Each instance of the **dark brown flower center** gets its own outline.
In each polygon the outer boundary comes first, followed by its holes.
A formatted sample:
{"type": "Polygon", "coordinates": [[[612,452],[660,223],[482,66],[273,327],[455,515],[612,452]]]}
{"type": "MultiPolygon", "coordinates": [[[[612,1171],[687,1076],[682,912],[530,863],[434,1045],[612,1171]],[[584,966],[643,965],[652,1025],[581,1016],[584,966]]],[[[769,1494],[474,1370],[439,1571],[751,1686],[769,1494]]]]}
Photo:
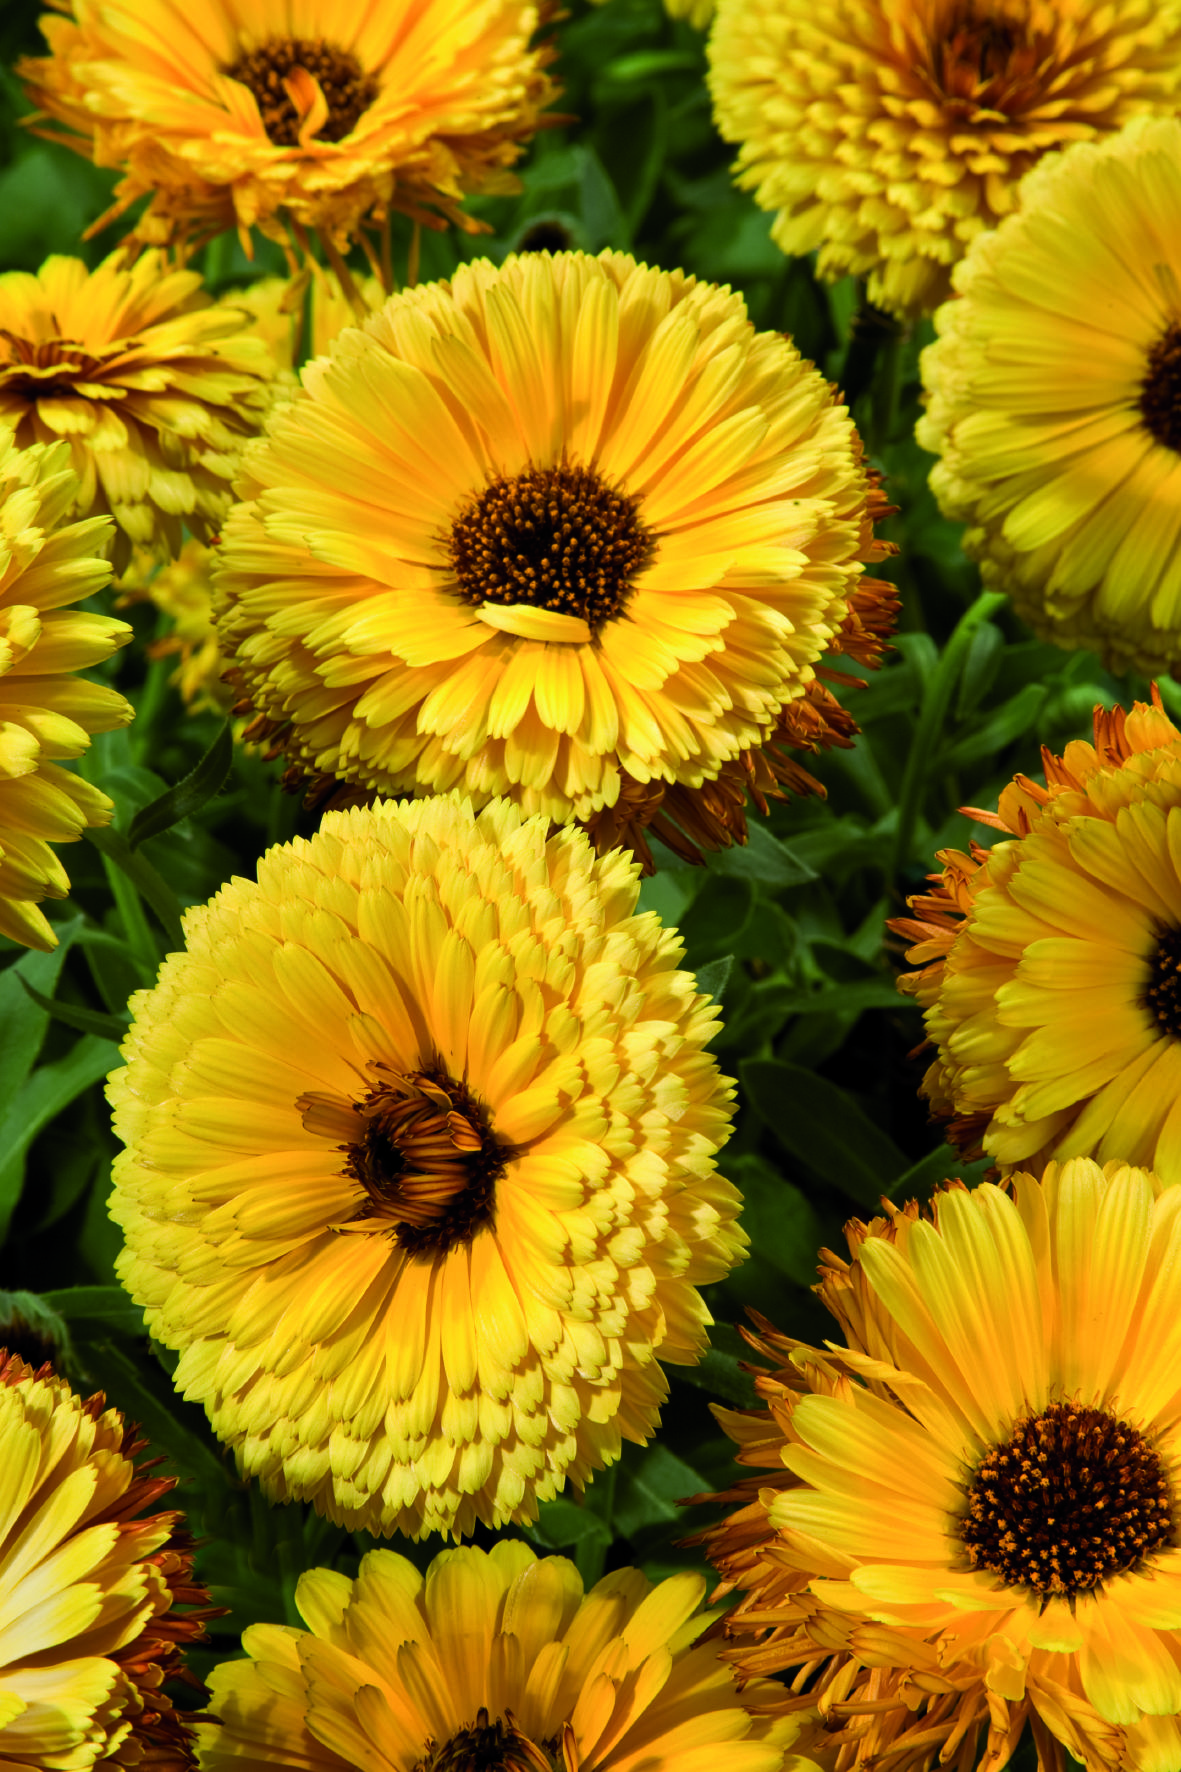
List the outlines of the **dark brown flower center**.
{"type": "Polygon", "coordinates": [[[461,1729],[440,1746],[429,1741],[426,1755],[416,1766],[413,1772],[554,1772],[559,1763],[557,1741],[551,1741],[540,1746],[518,1730],[510,1714],[490,1723],[487,1708],[480,1708],[474,1724],[461,1729]]]}
{"type": "Polygon", "coordinates": [[[401,1247],[412,1253],[446,1250],[471,1238],[494,1217],[496,1184],[515,1151],[494,1137],[486,1110],[466,1085],[451,1078],[441,1065],[403,1075],[375,1065],[376,1085],[357,1103],[311,1092],[296,1101],[306,1129],[332,1139],[345,1154],[344,1170],[362,1184],[368,1197],[360,1216],[390,1224],[401,1247]]]}
{"type": "Polygon", "coordinates": [[[447,545],[460,596],[469,604],[524,604],[582,618],[595,630],[621,613],[637,577],[651,561],[656,541],[637,515],[639,500],[613,489],[591,468],[562,464],[553,468],[529,470],[515,477],[494,479],[463,510],[452,525],[447,545]]]}
{"type": "Polygon", "coordinates": [[[318,83],[328,107],[328,119],[313,133],[320,139],[336,142],[350,134],[378,94],[377,80],[364,72],[356,56],[322,39],[273,38],[242,54],[222,72],[248,87],[256,99],[267,136],[275,146],[298,146],[303,113],[289,92],[288,84],[297,69],[302,69],[318,83]]]}
{"type": "Polygon", "coordinates": [[[1035,29],[1025,7],[1001,0],[961,0],[935,16],[915,71],[943,107],[964,118],[978,112],[1015,116],[1043,98],[1047,65],[1053,70],[1058,60],[1053,32],[1035,29]]]}
{"type": "Polygon", "coordinates": [[[1181,322],[1173,321],[1149,352],[1147,372],[1140,388],[1139,409],[1146,427],[1157,442],[1181,454],[1181,322]]]}
{"type": "Polygon", "coordinates": [[[1181,928],[1167,927],[1159,931],[1155,948],[1149,958],[1148,978],[1142,1000],[1144,1006],[1168,1035],[1181,1040],[1181,928]]]}
{"type": "Polygon", "coordinates": [[[989,1450],[970,1486],[968,1515],[959,1528],[972,1568],[992,1571],[1011,1585],[1031,1588],[1042,1594],[1076,1595],[1092,1589],[1108,1578],[1137,1566],[1151,1553],[1171,1543],[1173,1523],[1169,1488],[1158,1456],[1138,1430],[1105,1410],[1059,1402],[1017,1424],[1008,1441],[989,1450]]]}
{"type": "Polygon", "coordinates": [[[34,340],[16,334],[7,329],[0,329],[0,384],[7,393],[20,395],[31,401],[41,398],[63,398],[75,395],[74,378],[85,380],[101,375],[101,367],[78,340],[61,337],[34,340]]]}

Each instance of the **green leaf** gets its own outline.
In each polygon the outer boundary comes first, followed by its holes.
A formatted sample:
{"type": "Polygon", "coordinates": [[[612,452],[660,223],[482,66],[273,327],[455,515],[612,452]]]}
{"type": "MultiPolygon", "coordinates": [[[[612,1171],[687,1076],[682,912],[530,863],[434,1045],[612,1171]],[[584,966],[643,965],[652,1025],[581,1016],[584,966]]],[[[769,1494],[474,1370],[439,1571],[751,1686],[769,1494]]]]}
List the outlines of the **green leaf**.
{"type": "Polygon", "coordinates": [[[982,757],[992,756],[1007,745],[1036,728],[1038,720],[1049,693],[1047,685],[1029,684],[973,728],[969,734],[945,750],[941,758],[940,768],[950,771],[977,764],[982,757]]]}
{"type": "Polygon", "coordinates": [[[0,1237],[5,1233],[23,1187],[27,1152],[34,1139],[88,1087],[108,1073],[120,1061],[117,1047],[110,1041],[85,1034],[64,1058],[39,1068],[25,1082],[0,1122],[0,1237]]]}
{"type": "Polygon", "coordinates": [[[709,858],[710,873],[740,877],[781,889],[811,881],[817,878],[813,869],[774,837],[760,822],[749,825],[747,843],[722,850],[709,858]]]}
{"type": "Polygon", "coordinates": [[[621,1466],[616,1491],[613,1521],[617,1534],[632,1538],[645,1529],[663,1523],[686,1520],[679,1504],[709,1487],[700,1474],[665,1447],[656,1442],[643,1454],[633,1468],[626,1460],[621,1466]]]}
{"type": "Polygon", "coordinates": [[[224,788],[232,767],[233,743],[231,722],[226,720],[211,744],[194,768],[181,780],[135,814],[127,831],[128,846],[133,851],[144,841],[168,830],[185,818],[197,813],[224,788]]]}
{"type": "Polygon", "coordinates": [[[795,1285],[808,1288],[815,1283],[818,1251],[824,1237],[819,1217],[803,1191],[776,1171],[774,1166],[756,1153],[744,1153],[723,1161],[723,1171],[743,1195],[742,1225],[751,1239],[751,1257],[767,1262],[795,1285]]]}
{"type": "Polygon", "coordinates": [[[842,1014],[858,1015],[869,1009],[903,1009],[908,1007],[908,1000],[902,997],[892,982],[881,978],[861,980],[797,995],[789,1004],[789,1013],[797,1015],[842,1014]]]}
{"type": "Polygon", "coordinates": [[[89,1010],[45,996],[22,978],[20,981],[28,996],[52,1018],[79,1031],[118,1043],[122,1041],[127,1030],[129,1016],[119,1017],[89,1010]]]}
{"type": "Polygon", "coordinates": [[[189,1477],[205,1491],[210,1527],[217,1529],[216,1501],[235,1480],[234,1472],[220,1454],[198,1410],[177,1400],[169,1379],[153,1360],[144,1365],[124,1346],[112,1339],[98,1338],[87,1344],[78,1343],[77,1352],[92,1382],[104,1389],[110,1402],[140,1424],[156,1451],[165,1453],[182,1476],[189,1477]]]}
{"type": "Polygon", "coordinates": [[[77,1286],[42,1294],[43,1302],[68,1322],[84,1321],[105,1327],[109,1334],[129,1336],[146,1335],[143,1310],[134,1304],[124,1289],[118,1286],[77,1286]]]}
{"type": "Polygon", "coordinates": [[[172,951],[184,949],[184,935],[180,920],[180,906],[175,894],[155,868],[143,857],[135,853],[126,839],[111,826],[89,828],[85,835],[100,851],[106,861],[123,876],[156,914],[172,951]]]}
{"type": "Polygon", "coordinates": [[[808,1068],[775,1060],[751,1060],[739,1067],[746,1095],[785,1150],[815,1174],[865,1207],[876,1208],[881,1196],[910,1165],[891,1138],[874,1123],[850,1094],[808,1068]]]}
{"type": "Polygon", "coordinates": [[[697,988],[702,993],[711,997],[720,1004],[733,966],[734,956],[730,954],[706,963],[696,973],[697,988]]]}
{"type": "Polygon", "coordinates": [[[72,923],[58,927],[59,946],[50,953],[29,951],[0,975],[0,1108],[12,1100],[35,1064],[49,1020],[48,1014],[28,993],[30,987],[49,992],[56,984],[70,943],[80,926],[81,918],[72,923]]]}
{"type": "Polygon", "coordinates": [[[945,1144],[927,1153],[896,1179],[886,1191],[890,1197],[905,1200],[916,1198],[923,1202],[944,1180],[961,1179],[972,1186],[982,1181],[992,1162],[990,1158],[982,1158],[967,1164],[953,1148],[945,1144]]]}

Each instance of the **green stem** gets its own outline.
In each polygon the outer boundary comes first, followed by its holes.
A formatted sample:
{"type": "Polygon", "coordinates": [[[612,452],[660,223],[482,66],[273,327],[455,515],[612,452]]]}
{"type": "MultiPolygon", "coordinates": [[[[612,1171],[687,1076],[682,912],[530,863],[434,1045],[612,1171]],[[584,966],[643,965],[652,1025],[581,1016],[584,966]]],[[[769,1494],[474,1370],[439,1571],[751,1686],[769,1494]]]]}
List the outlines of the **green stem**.
{"type": "Polygon", "coordinates": [[[977,629],[1007,602],[1002,592],[981,592],[958,623],[926,687],[898,799],[898,817],[888,876],[892,883],[911,859],[911,848],[924,790],[931,773],[940,766],[937,747],[953,692],[977,629]]]}

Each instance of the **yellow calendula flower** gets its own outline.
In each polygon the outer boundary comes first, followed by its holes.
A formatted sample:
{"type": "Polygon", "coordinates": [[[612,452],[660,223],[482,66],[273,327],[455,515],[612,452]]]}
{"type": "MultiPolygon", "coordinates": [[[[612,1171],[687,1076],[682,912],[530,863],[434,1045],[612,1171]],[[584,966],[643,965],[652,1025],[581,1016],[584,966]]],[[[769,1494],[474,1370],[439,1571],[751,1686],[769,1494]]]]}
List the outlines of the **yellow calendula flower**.
{"type": "Polygon", "coordinates": [[[930,480],[944,512],[969,524],[964,543],[990,586],[1009,592],[1018,612],[1043,639],[1096,650],[1115,672],[1166,673],[1181,664],[1181,121],[1154,118],[1135,122],[1107,142],[1082,144],[1044,162],[1023,184],[1021,213],[977,241],[954,277],[958,296],[936,315],[938,340],[922,354],[930,408],[917,429],[920,442],[941,457],[930,480]]]}
{"type": "Polygon", "coordinates": [[[177,554],[183,526],[207,540],[231,503],[230,483],[244,439],[258,430],[268,400],[267,385],[277,366],[241,311],[209,300],[194,272],[171,269],[157,252],[146,252],[125,269],[123,254],[112,254],[92,273],[81,259],[51,256],[37,274],[13,271],[0,276],[0,424],[13,428],[19,446],[66,440],[79,483],[74,509],[79,517],[107,513],[115,518],[114,570],[123,571],[136,544],[177,554]]]}
{"type": "MultiPolygon", "coordinates": [[[[301,358],[324,355],[343,327],[357,325],[357,314],[336,277],[316,266],[305,282],[285,277],[263,277],[243,289],[231,291],[225,299],[247,311],[254,321],[254,329],[283,370],[290,372],[301,358]],[[303,337],[306,322],[309,336],[303,337]]],[[[352,285],[369,311],[376,312],[387,298],[377,277],[358,277],[352,285]]],[[[283,393],[288,397],[296,388],[284,378],[283,393]]]]}
{"type": "Polygon", "coordinates": [[[177,657],[179,661],[170,680],[185,704],[196,712],[209,711],[228,712],[233,697],[221,679],[226,667],[220,651],[212,607],[212,549],[190,537],[175,560],[163,565],[149,554],[136,554],[129,570],[119,580],[119,606],[149,602],[170,619],[169,632],[147,644],[149,658],[177,657]]]}
{"type": "Polygon", "coordinates": [[[89,1772],[90,1768],[149,1766],[153,1772],[184,1772],[196,1763],[188,1714],[174,1709],[162,1686],[181,1670],[184,1647],[204,1636],[208,1596],[192,1579],[192,1552],[179,1512],[160,1510],[159,1501],[175,1486],[176,1478],[143,1474],[140,1433],[98,1393],[84,1400],[47,1366],[37,1370],[0,1348],[0,1765],[15,1772],[89,1772]]]}
{"type": "Polygon", "coordinates": [[[108,823],[114,808],[105,794],[60,765],[86,751],[92,735],[130,722],[135,711],[120,693],[77,675],[106,658],[132,636],[127,623],[69,607],[101,589],[111,576],[106,554],[111,524],[104,517],[68,522],[78,489],[67,443],[18,450],[11,433],[0,427],[0,932],[14,941],[48,951],[58,940],[38,904],[46,897],[65,897],[70,880],[50,844],[78,839],[88,827],[108,823]]]}
{"type": "Polygon", "coordinates": [[[295,1601],[308,1628],[256,1624],[242,1636],[248,1659],[222,1664],[211,1676],[213,1724],[201,1731],[202,1772],[240,1772],[245,1766],[305,1765],[323,1772],[452,1772],[481,1767],[516,1772],[817,1772],[814,1762],[787,1751],[800,1735],[800,1724],[784,1714],[785,1689],[758,1679],[740,1689],[717,1640],[698,1641],[716,1614],[700,1611],[706,1581],[695,1574],[677,1574],[655,1585],[635,1568],[615,1570],[585,1594],[577,1568],[562,1556],[538,1559],[525,1543],[505,1540],[487,1552],[469,1547],[443,1551],[423,1574],[394,1552],[374,1549],[363,1558],[356,1579],[322,1568],[302,1575],[295,1601]]]}
{"type": "Polygon", "coordinates": [[[651,914],[636,916],[637,866],[618,852],[596,859],[585,836],[496,801],[477,816],[455,796],[327,814],[316,837],[269,850],[255,883],[237,879],[185,918],[187,950],[166,960],[155,988],[132,998],[133,1023],[108,1090],[125,1150],[116,1161],[111,1211],[127,1237],[117,1270],[160,1341],[182,1353],[174,1378],[273,1498],[303,1498],[347,1526],[415,1535],[534,1518],[538,1502],[618,1457],[622,1437],[644,1442],[655,1428],[667,1383],[656,1359],[692,1364],[704,1349],[708,1313],[695,1287],[725,1274],[744,1249],[737,1191],[715,1173],[714,1154],[729,1135],[732,1091],[705,1050],[718,1012],[678,967],[682,944],[651,914]]]}
{"type": "Polygon", "coordinates": [[[971,1154],[988,1153],[1002,1171],[1072,1155],[1140,1162],[1171,1183],[1181,1179],[1181,737],[1158,704],[1096,711],[1094,744],[1074,741],[1060,758],[1044,750],[1045,788],[1020,775],[1001,795],[998,814],[968,809],[1004,835],[992,848],[942,852],[933,892],[909,900],[917,916],[890,925],[915,943],[907,956],[922,967],[898,982],[924,1009],[924,1025],[936,1053],[921,1086],[954,1143],[971,1154]]]}
{"type": "MultiPolygon", "coordinates": [[[[764,209],[776,212],[771,234],[786,253],[817,252],[821,276],[867,275],[870,300],[901,316],[929,312],[950,293],[949,272],[974,238],[1017,207],[1019,181],[1044,153],[1112,132],[1140,112],[1172,113],[1181,89],[1181,4],[1173,0],[919,0],[838,0],[819,8],[807,0],[720,0],[708,48],[716,121],[725,139],[740,144],[735,176],[764,209]]],[[[1044,360],[1036,348],[1028,359],[1031,371],[1044,360]]]]}
{"type": "Polygon", "coordinates": [[[754,1412],[717,1412],[757,1474],[722,1498],[741,1505],[703,1538],[739,1602],[725,1623],[740,1672],[807,1669],[809,1695],[824,1718],[842,1771],[943,1766],[1001,1772],[1029,1722],[1042,1772],[1065,1772],[1068,1754],[1091,1772],[1177,1772],[1181,1765],[1181,1450],[1176,1407],[1181,1346],[1181,1190],[1136,1167],[1079,1159],[1011,1177],[1010,1187],[947,1185],[924,1215],[914,1206],[848,1229],[851,1263],[826,1254],[818,1290],[848,1343],[814,1349],[769,1330],[751,1340],[773,1367],[756,1380],[767,1406],[754,1412]]]}
{"type": "Polygon", "coordinates": [[[804,775],[775,745],[843,742],[855,727],[816,678],[825,650],[875,658],[894,610],[889,587],[863,577],[864,564],[894,550],[871,533],[882,502],[847,410],[783,335],[756,332],[738,295],[612,252],[526,255],[461,267],[452,281],[408,289],[303,371],[303,392],[277,414],[246,460],[220,551],[223,643],[265,735],[284,745],[297,778],[382,793],[423,794],[458,787],[479,801],[505,794],[529,812],[590,825],[601,845],[642,845],[646,826],[672,845],[715,847],[745,836],[744,804],[804,775]]]}
{"type": "Polygon", "coordinates": [[[41,114],[65,126],[64,140],[101,164],[125,171],[108,221],[146,193],[151,199],[134,232],[150,245],[256,225],[275,238],[310,227],[343,249],[364,221],[380,223],[393,209],[433,225],[477,226],[460,207],[467,194],[515,191],[510,169],[557,89],[544,71],[552,52],[532,41],[548,9],[525,0],[489,0],[475,9],[464,0],[387,0],[352,10],[332,0],[256,0],[247,11],[232,0],[139,0],[132,15],[95,0],[51,0],[58,11],[41,19],[51,55],[24,59],[17,68],[41,114]]]}

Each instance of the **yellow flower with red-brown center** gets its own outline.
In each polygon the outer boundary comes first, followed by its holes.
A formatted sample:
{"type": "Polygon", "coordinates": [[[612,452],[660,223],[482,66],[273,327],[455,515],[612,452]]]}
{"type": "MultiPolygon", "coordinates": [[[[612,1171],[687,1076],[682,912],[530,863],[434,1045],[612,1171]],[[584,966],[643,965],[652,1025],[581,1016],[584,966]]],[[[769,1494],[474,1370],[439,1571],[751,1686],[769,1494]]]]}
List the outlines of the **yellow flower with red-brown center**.
{"type": "Polygon", "coordinates": [[[247,13],[230,0],[139,0],[132,15],[97,0],[52,0],[60,15],[41,20],[51,55],[24,59],[18,70],[43,114],[65,126],[64,140],[102,165],[123,169],[113,215],[147,193],[151,200],[135,227],[138,239],[153,244],[255,225],[281,239],[289,227],[315,229],[343,248],[361,225],[400,209],[436,227],[448,220],[473,228],[461,207],[465,195],[515,190],[510,169],[556,90],[544,70],[551,53],[533,42],[545,9],[526,0],[488,0],[475,10],[464,0],[385,0],[361,9],[343,8],[333,0],[256,0],[247,13]]]}
{"type": "Polygon", "coordinates": [[[739,1672],[794,1670],[828,1724],[827,1748],[846,1772],[955,1766],[1001,1772],[1029,1724],[1041,1769],[1064,1772],[1067,1753],[1092,1772],[1176,1772],[1181,1765],[1181,1440],[1177,1412],[1181,1319],[1181,1191],[1140,1168],[1079,1159],[1011,1177],[1009,1189],[948,1183],[924,1214],[914,1205],[848,1229],[851,1262],[824,1255],[819,1292],[844,1337],[814,1349],[762,1326],[753,1342],[773,1368],[757,1377],[763,1409],[718,1414],[756,1472],[722,1498],[739,1506],[704,1537],[727,1592],[742,1593],[725,1625],[739,1672]]]}
{"type": "Polygon", "coordinates": [[[88,827],[108,823],[114,808],[106,795],[61,765],[86,751],[92,735],[130,722],[134,709],[119,692],[77,674],[103,661],[132,635],[127,623],[70,607],[101,589],[111,576],[107,558],[111,526],[105,517],[67,521],[77,501],[78,483],[66,443],[18,449],[10,433],[0,429],[0,934],[45,951],[58,945],[51,925],[38,906],[45,897],[62,898],[69,892],[69,878],[50,844],[78,839],[88,827]]]}
{"type": "Polygon", "coordinates": [[[440,1552],[424,1574],[390,1550],[370,1551],[355,1580],[323,1568],[300,1577],[295,1602],[309,1628],[256,1624],[243,1635],[248,1659],[222,1664],[211,1677],[213,1725],[202,1730],[202,1772],[228,1772],[268,1764],[314,1765],[318,1772],[454,1772],[478,1766],[508,1772],[756,1772],[820,1772],[813,1761],[790,1751],[802,1728],[785,1710],[783,1688],[759,1679],[740,1688],[715,1639],[699,1640],[717,1614],[700,1611],[706,1582],[696,1574],[678,1574],[656,1584],[631,1567],[608,1574],[587,1593],[573,1563],[562,1557],[539,1558],[521,1541],[505,1540],[486,1551],[468,1547],[440,1552]]]}
{"type": "Polygon", "coordinates": [[[219,552],[223,642],[263,733],[285,747],[296,777],[364,792],[423,794],[458,787],[481,802],[499,793],[553,820],[585,822],[604,848],[622,840],[642,851],[644,826],[672,844],[715,847],[745,835],[744,800],[809,780],[776,746],[846,742],[856,726],[817,679],[825,653],[847,651],[872,663],[883,646],[895,605],[889,587],[863,576],[865,563],[894,550],[872,536],[882,501],[847,410],[783,335],[756,332],[738,295],[610,252],[525,255],[460,267],[451,283],[424,285],[394,297],[361,328],[346,328],[248,455],[219,552]]]}
{"type": "Polygon", "coordinates": [[[948,1120],[948,1136],[963,1149],[988,1153],[1003,1172],[1055,1156],[1141,1162],[1169,1182],[1181,1181],[1181,735],[1157,703],[1096,711],[1094,744],[1072,742],[1060,758],[1044,750],[1045,787],[1019,775],[1001,795],[998,813],[970,810],[1003,834],[992,848],[942,852],[933,892],[910,900],[916,916],[891,925],[915,943],[908,956],[922,968],[898,980],[923,1008],[925,1029],[936,1052],[922,1085],[936,1117],[948,1120]]]}
{"type": "Polygon", "coordinates": [[[84,1400],[46,1365],[37,1370],[0,1348],[0,1764],[17,1772],[88,1772],[91,1767],[151,1766],[157,1772],[184,1772],[195,1764],[188,1714],[174,1709],[162,1686],[181,1670],[184,1646],[204,1636],[208,1596],[192,1579],[192,1551],[179,1513],[158,1508],[177,1479],[145,1474],[137,1462],[146,1442],[100,1392],[84,1400]]]}
{"type": "Polygon", "coordinates": [[[107,513],[115,518],[114,570],[123,571],[136,544],[176,555],[182,544],[182,525],[206,541],[231,505],[230,483],[244,440],[259,430],[276,364],[239,309],[209,300],[196,273],[169,268],[159,252],[144,252],[128,269],[120,252],[107,257],[92,273],[81,259],[51,256],[36,274],[13,271],[0,276],[0,424],[12,428],[19,446],[67,441],[79,483],[73,511],[81,517],[107,513]]]}
{"type": "Polygon", "coordinates": [[[787,253],[817,252],[822,276],[867,275],[870,300],[904,317],[930,311],[950,294],[950,271],[975,236],[1017,208],[1019,181],[1044,153],[1115,131],[1134,115],[1175,111],[1181,80],[1181,9],[1176,0],[1117,0],[1099,7],[1090,0],[835,0],[820,9],[806,0],[721,0],[709,41],[710,81],[718,125],[727,140],[740,144],[735,176],[774,217],[772,236],[787,253]]]}
{"type": "Polygon", "coordinates": [[[729,1134],[731,1089],[706,1051],[717,1012],[678,964],[681,943],[651,915],[636,916],[637,866],[617,851],[596,859],[585,836],[496,801],[479,814],[453,796],[327,814],[316,837],[269,850],[255,883],[238,879],[185,918],[187,950],[166,959],[155,988],[132,999],[133,1023],[108,1089],[125,1150],[116,1160],[111,1211],[127,1237],[117,1270],[162,1343],[181,1352],[175,1378],[272,1498],[306,1498],[336,1521],[382,1533],[469,1532],[475,1523],[532,1519],[538,1502],[617,1458],[623,1437],[643,1441],[654,1431],[667,1384],[657,1360],[692,1364],[704,1349],[708,1314],[696,1286],[724,1275],[744,1250],[737,1191],[715,1173],[714,1154],[729,1134]]]}

